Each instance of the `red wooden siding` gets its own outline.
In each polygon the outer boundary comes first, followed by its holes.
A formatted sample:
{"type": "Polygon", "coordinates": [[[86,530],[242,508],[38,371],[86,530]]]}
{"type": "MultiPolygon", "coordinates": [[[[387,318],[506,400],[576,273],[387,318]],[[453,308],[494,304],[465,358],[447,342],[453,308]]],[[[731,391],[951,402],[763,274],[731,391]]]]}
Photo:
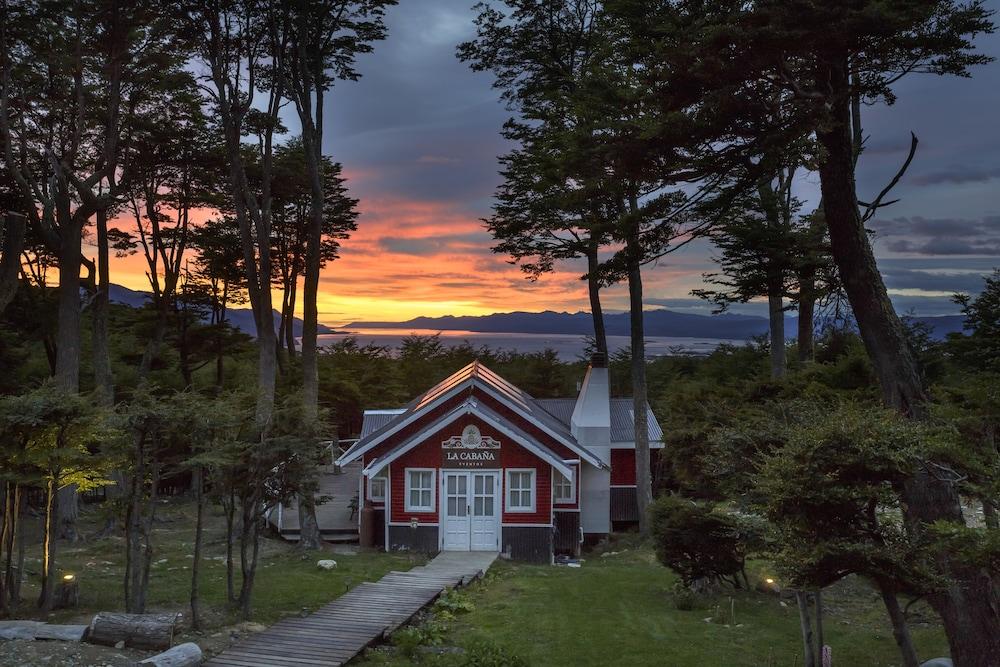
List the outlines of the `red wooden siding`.
{"type": "Polygon", "coordinates": [[[611,486],[632,486],[636,485],[636,477],[635,454],[634,449],[626,449],[616,448],[611,450],[611,486]]]}
{"type": "MultiPolygon", "coordinates": [[[[500,460],[501,468],[533,468],[536,472],[536,497],[535,512],[528,513],[503,511],[501,522],[515,524],[549,524],[551,520],[551,466],[475,416],[467,415],[437,431],[398,459],[390,464],[390,497],[392,522],[410,522],[413,517],[422,523],[435,523],[439,521],[441,470],[441,442],[452,436],[461,434],[466,425],[475,424],[484,436],[489,436],[501,441],[500,460]],[[435,489],[435,512],[407,512],[405,508],[405,468],[432,468],[436,470],[435,489]]],[[[500,482],[502,494],[501,501],[506,506],[506,475],[502,473],[500,482]]]]}
{"type": "MultiPolygon", "coordinates": [[[[611,450],[611,486],[636,486],[635,449],[615,448],[611,450]]],[[[659,450],[651,449],[650,454],[651,471],[655,471],[657,460],[659,450]]]]}

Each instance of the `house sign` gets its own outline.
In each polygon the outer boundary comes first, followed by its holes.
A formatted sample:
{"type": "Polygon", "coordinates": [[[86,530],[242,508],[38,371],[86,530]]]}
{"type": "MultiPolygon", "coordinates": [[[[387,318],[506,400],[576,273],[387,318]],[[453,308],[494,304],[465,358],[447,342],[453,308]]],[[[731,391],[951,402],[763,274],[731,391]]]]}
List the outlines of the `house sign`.
{"type": "Polygon", "coordinates": [[[500,461],[499,455],[500,441],[488,436],[483,436],[475,425],[467,425],[460,436],[453,436],[442,442],[442,468],[490,468],[499,467],[500,461]]]}

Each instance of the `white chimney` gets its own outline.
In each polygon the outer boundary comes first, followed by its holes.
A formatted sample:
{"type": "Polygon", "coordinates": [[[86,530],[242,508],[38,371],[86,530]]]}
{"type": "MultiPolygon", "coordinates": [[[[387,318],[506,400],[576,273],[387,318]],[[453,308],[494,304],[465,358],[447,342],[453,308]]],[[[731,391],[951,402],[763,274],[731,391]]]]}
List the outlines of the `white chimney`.
{"type": "Polygon", "coordinates": [[[592,451],[603,459],[610,454],[606,451],[610,446],[610,396],[608,368],[604,355],[594,354],[578,396],[571,419],[571,431],[579,443],[592,451]]]}

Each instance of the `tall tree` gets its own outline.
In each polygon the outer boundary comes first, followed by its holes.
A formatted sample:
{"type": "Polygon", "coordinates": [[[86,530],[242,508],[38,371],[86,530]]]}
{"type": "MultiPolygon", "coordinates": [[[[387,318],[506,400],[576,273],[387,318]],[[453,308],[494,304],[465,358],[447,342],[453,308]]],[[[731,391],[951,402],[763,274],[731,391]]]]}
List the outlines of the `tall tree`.
{"type": "Polygon", "coordinates": [[[167,72],[158,97],[147,102],[137,114],[128,156],[133,174],[125,208],[133,219],[132,229],[119,227],[110,231],[113,249],[120,255],[141,251],[151,292],[150,305],[154,314],[153,330],[142,356],[139,373],[143,377],[148,376],[166,334],[170,318],[174,311],[192,226],[191,213],[195,209],[219,204],[221,197],[214,191],[213,146],[193,78],[185,73],[167,72]]]}
{"type": "MultiPolygon", "coordinates": [[[[748,155],[765,153],[767,144],[778,146],[813,135],[821,148],[819,171],[824,218],[829,230],[832,254],[866,348],[874,366],[885,403],[910,418],[921,419],[926,415],[927,394],[904,328],[892,306],[874,256],[865,224],[884,204],[889,190],[900,179],[908,161],[889,185],[867,201],[859,200],[855,182],[857,101],[895,101],[894,84],[910,73],[968,75],[970,67],[990,60],[974,50],[973,36],[994,30],[989,12],[980,1],[928,0],[890,4],[876,0],[832,4],[815,0],[705,3],[692,1],[680,7],[689,27],[680,43],[662,39],[665,30],[676,24],[677,8],[671,3],[642,3],[635,0],[615,0],[616,9],[629,14],[643,39],[634,40],[635,47],[656,54],[674,74],[672,87],[686,87],[700,106],[731,115],[733,126],[760,119],[747,111],[747,106],[779,89],[790,94],[781,125],[758,124],[757,151],[744,151],[748,155]],[[736,104],[710,104],[724,96],[736,104]]],[[[1000,578],[946,550],[939,555],[939,567],[955,584],[933,593],[928,598],[944,622],[954,662],[961,667],[976,667],[1000,663],[1000,578]]],[[[965,525],[955,478],[944,468],[930,459],[898,487],[909,528],[922,536],[929,524],[942,521],[965,525]]],[[[726,143],[730,137],[718,132],[715,139],[726,143]]]]}
{"type": "Polygon", "coordinates": [[[608,242],[608,219],[615,216],[616,204],[602,191],[603,165],[589,144],[565,140],[587,122],[580,104],[580,92],[596,60],[601,57],[601,3],[590,0],[557,0],[548,2],[506,2],[508,13],[484,4],[476,17],[477,39],[459,44],[457,55],[475,71],[491,71],[505,104],[518,115],[504,125],[503,136],[518,146],[501,158],[503,182],[497,190],[493,214],[484,221],[496,240],[494,251],[509,254],[533,280],[552,269],[556,261],[585,257],[587,261],[586,275],[597,352],[608,353],[600,296],[599,249],[608,242]]]}
{"type": "MultiPolygon", "coordinates": [[[[130,175],[119,159],[131,126],[131,111],[150,88],[151,74],[180,61],[173,16],[148,2],[121,3],[103,0],[68,0],[48,3],[3,3],[0,7],[0,134],[6,166],[18,187],[22,207],[40,239],[57,258],[59,269],[58,324],[54,343],[55,381],[69,392],[79,391],[81,351],[81,267],[88,269],[87,283],[96,294],[95,321],[95,367],[100,390],[97,401],[108,404],[113,393],[107,342],[107,214],[130,175]],[[95,279],[96,264],[82,255],[83,231],[97,213],[100,277],[95,279]]],[[[76,497],[72,488],[66,487],[61,520],[65,537],[75,538],[76,497]]]]}
{"type": "Polygon", "coordinates": [[[288,45],[289,29],[287,8],[269,3],[259,3],[252,0],[214,0],[198,5],[190,16],[193,32],[199,35],[197,56],[208,66],[204,89],[216,111],[225,149],[234,217],[239,230],[246,287],[255,321],[258,344],[256,421],[263,443],[274,407],[277,357],[271,293],[272,261],[271,255],[274,136],[280,129],[279,114],[286,91],[285,61],[288,45]],[[256,157],[245,148],[241,138],[253,132],[257,135],[256,157]],[[252,163],[259,159],[259,172],[254,180],[252,163]]]}
{"type": "MultiPolygon", "coordinates": [[[[275,150],[275,170],[273,228],[275,286],[282,291],[282,300],[278,330],[280,347],[284,347],[290,357],[294,357],[297,346],[293,324],[297,298],[297,287],[304,274],[308,235],[311,227],[311,183],[306,165],[306,157],[301,140],[293,139],[275,150]]],[[[324,156],[322,160],[324,207],[320,254],[321,268],[338,257],[340,242],[348,238],[350,233],[356,230],[357,200],[349,197],[341,165],[324,156]]]]}
{"type": "Polygon", "coordinates": [[[361,75],[356,66],[356,56],[373,51],[373,42],[385,39],[384,13],[386,8],[396,4],[396,0],[335,0],[321,3],[292,2],[294,27],[289,51],[290,95],[295,105],[302,131],[301,136],[311,188],[310,221],[306,252],[303,301],[303,333],[302,340],[303,388],[308,415],[315,415],[318,405],[318,374],[316,341],[318,321],[317,297],[322,259],[322,243],[325,202],[322,146],[324,131],[325,95],[337,80],[358,80],[361,75]]]}
{"type": "MultiPolygon", "coordinates": [[[[396,0],[333,0],[321,3],[290,1],[293,27],[289,44],[289,95],[294,103],[301,126],[301,137],[310,184],[311,200],[305,258],[303,295],[302,368],[303,399],[307,421],[316,422],[319,416],[318,331],[318,298],[320,274],[323,264],[323,237],[327,203],[325,169],[323,154],[325,94],[339,80],[358,80],[361,75],[356,66],[357,55],[373,51],[373,43],[386,37],[384,18],[385,8],[396,4],[396,0]]],[[[318,549],[320,537],[315,514],[313,490],[309,486],[299,499],[300,547],[318,549]]]]}

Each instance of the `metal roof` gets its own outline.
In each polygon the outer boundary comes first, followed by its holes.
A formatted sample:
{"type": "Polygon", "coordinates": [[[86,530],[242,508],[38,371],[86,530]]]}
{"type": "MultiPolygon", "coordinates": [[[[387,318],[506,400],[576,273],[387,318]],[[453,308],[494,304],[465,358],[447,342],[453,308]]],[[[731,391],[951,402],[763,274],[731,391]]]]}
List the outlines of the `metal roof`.
{"type": "Polygon", "coordinates": [[[599,465],[599,460],[588,450],[577,443],[569,428],[568,422],[555,417],[528,394],[476,361],[474,361],[419,396],[398,410],[366,411],[360,438],[341,458],[349,461],[374,446],[392,431],[438,399],[467,383],[471,390],[472,383],[478,383],[483,390],[495,393],[499,398],[534,421],[542,428],[586,459],[599,465]]]}
{"type": "MultiPolygon", "coordinates": [[[[610,403],[611,427],[610,442],[634,442],[633,407],[633,398],[611,398],[610,403]]],[[[536,399],[535,402],[568,427],[577,400],[569,398],[561,399],[536,399]]],[[[647,410],[649,441],[654,442],[661,442],[663,438],[663,432],[647,402],[647,410]]]]}
{"type": "Polygon", "coordinates": [[[386,409],[384,410],[365,410],[363,420],[362,429],[359,438],[363,439],[385,426],[403,412],[403,409],[386,409]]]}

